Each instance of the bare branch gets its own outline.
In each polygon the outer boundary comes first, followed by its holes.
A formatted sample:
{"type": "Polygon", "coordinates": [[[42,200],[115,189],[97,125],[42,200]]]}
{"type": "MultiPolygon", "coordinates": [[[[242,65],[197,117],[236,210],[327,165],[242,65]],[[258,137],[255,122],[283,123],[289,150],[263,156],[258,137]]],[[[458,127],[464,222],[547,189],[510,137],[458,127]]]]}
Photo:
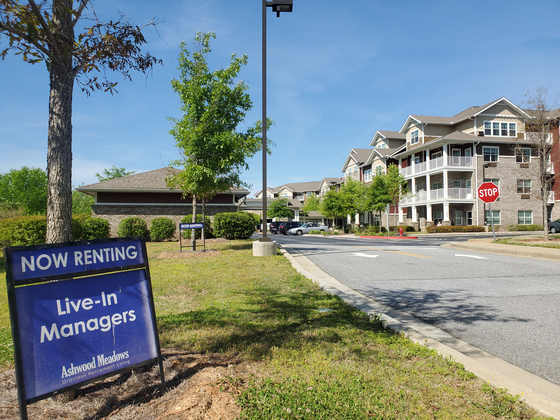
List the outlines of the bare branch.
{"type": "Polygon", "coordinates": [[[75,16],[71,26],[72,26],[73,29],[81,17],[82,14],[84,10],[89,2],[89,0],[81,0],[80,3],[78,10],[75,12],[75,16]]]}
{"type": "Polygon", "coordinates": [[[49,44],[55,49],[55,54],[50,54],[48,55],[52,60],[54,56],[59,56],[60,52],[58,46],[50,29],[49,26],[42,16],[41,11],[36,4],[34,0],[28,0],[31,7],[33,15],[37,18],[42,27],[44,31],[49,44]]]}

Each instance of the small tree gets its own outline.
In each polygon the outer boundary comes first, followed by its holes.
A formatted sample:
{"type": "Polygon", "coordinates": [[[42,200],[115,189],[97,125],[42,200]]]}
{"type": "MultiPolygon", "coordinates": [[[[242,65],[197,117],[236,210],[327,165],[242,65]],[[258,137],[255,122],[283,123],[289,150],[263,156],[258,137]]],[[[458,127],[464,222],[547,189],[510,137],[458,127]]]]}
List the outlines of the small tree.
{"type": "MultiPolygon", "coordinates": [[[[387,194],[390,200],[389,204],[394,206],[397,209],[401,198],[409,193],[408,188],[407,181],[401,174],[397,165],[396,164],[389,165],[385,179],[387,194]]],[[[395,219],[395,236],[397,232],[397,222],[395,219]]]]}
{"type": "Polygon", "coordinates": [[[307,214],[312,211],[320,211],[321,207],[321,200],[314,192],[310,197],[306,197],[304,203],[303,209],[301,210],[307,214]]]}
{"type": "Polygon", "coordinates": [[[288,208],[288,201],[285,197],[280,199],[273,200],[269,207],[267,211],[267,216],[271,218],[292,218],[294,214],[292,210],[288,208]]]}
{"type": "MultiPolygon", "coordinates": [[[[548,89],[544,87],[539,87],[533,92],[528,92],[526,95],[525,105],[532,118],[526,123],[525,128],[526,137],[531,141],[531,155],[538,157],[538,165],[535,172],[535,176],[537,180],[536,190],[541,202],[541,206],[544,229],[544,240],[549,241],[548,230],[548,212],[547,207],[552,191],[552,187],[559,175],[552,166],[560,163],[559,137],[554,135],[554,130],[558,128],[558,124],[560,120],[560,109],[554,110],[549,102],[548,95],[548,89]]],[[[521,148],[516,148],[516,159],[529,162],[530,157],[524,155],[521,148]]]]}
{"type": "Polygon", "coordinates": [[[367,201],[366,186],[361,182],[351,178],[347,178],[340,190],[342,205],[346,214],[353,217],[357,214],[362,214],[366,211],[367,201]]]}
{"type": "Polygon", "coordinates": [[[122,177],[134,174],[136,171],[128,171],[123,167],[119,168],[113,165],[111,169],[104,169],[102,173],[96,173],[95,175],[98,179],[99,182],[122,177]]]}
{"type": "Polygon", "coordinates": [[[377,174],[373,179],[371,184],[367,189],[367,201],[366,208],[370,211],[379,213],[379,219],[381,220],[382,212],[386,210],[388,205],[392,204],[392,200],[388,193],[386,175],[384,174],[377,174]]]}
{"type": "MultiPolygon", "coordinates": [[[[87,94],[96,90],[115,92],[117,83],[106,79],[106,70],[117,71],[130,80],[129,69],[147,72],[159,61],[149,54],[142,54],[139,47],[146,42],[142,32],[143,28],[130,24],[124,15],[117,21],[101,22],[94,11],[91,0],[45,0],[37,3],[33,0],[1,0],[0,5],[0,34],[8,39],[8,47],[0,51],[0,56],[4,59],[10,50],[23,57],[24,61],[33,64],[45,62],[50,81],[47,166],[48,184],[47,217],[47,243],[72,241],[72,99],[75,79],[87,94]],[[91,26],[85,28],[76,36],[75,29],[88,6],[92,11],[91,26]],[[98,80],[98,74],[102,74],[102,80],[98,80]]],[[[147,25],[156,25],[153,21],[147,25]]]]}
{"type": "Polygon", "coordinates": [[[94,197],[88,194],[83,193],[74,189],[72,192],[72,214],[83,214],[92,215],[92,206],[94,205],[95,201],[94,197]]]}
{"type": "MultiPolygon", "coordinates": [[[[172,81],[172,87],[179,96],[182,104],[183,117],[179,119],[170,118],[175,125],[170,132],[174,137],[182,159],[172,161],[172,165],[184,168],[181,172],[168,178],[168,185],[172,188],[182,189],[184,196],[192,196],[193,220],[196,220],[197,199],[204,201],[218,192],[234,187],[247,185],[240,179],[240,170],[249,168],[247,160],[261,149],[261,138],[258,134],[261,127],[259,122],[244,132],[236,131],[237,127],[244,119],[246,114],[252,107],[247,84],[236,79],[242,66],[247,64],[247,56],[237,57],[233,54],[227,68],[210,71],[206,59],[210,51],[210,39],[215,37],[214,33],[199,33],[195,37],[195,46],[191,53],[183,42],[179,58],[180,79],[172,81]]],[[[192,250],[196,249],[194,234],[191,242],[192,250]]]]}
{"type": "Polygon", "coordinates": [[[342,197],[339,191],[329,190],[325,195],[321,203],[321,210],[322,214],[328,218],[333,217],[333,229],[335,228],[336,222],[336,218],[339,216],[344,215],[345,209],[342,201],[342,197]]]}

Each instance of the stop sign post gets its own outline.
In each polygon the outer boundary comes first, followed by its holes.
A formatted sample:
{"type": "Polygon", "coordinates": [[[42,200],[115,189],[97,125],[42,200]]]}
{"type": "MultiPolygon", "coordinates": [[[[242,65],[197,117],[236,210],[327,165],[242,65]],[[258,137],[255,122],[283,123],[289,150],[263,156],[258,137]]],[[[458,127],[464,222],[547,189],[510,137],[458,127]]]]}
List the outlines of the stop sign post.
{"type": "Polygon", "coordinates": [[[499,189],[494,183],[490,182],[483,182],[479,187],[477,191],[478,192],[478,196],[484,203],[488,203],[493,234],[493,238],[495,241],[495,234],[493,218],[491,204],[496,201],[499,197],[499,189]]]}

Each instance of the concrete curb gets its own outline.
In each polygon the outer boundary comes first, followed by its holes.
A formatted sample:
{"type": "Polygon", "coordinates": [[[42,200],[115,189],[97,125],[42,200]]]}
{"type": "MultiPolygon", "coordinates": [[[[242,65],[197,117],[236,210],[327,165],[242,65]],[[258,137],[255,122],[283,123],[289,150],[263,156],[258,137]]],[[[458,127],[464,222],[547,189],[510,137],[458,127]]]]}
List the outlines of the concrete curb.
{"type": "Polygon", "coordinates": [[[405,312],[392,309],[362,294],[347,286],[325,273],[307,258],[298,251],[289,247],[280,246],[280,250],[297,271],[311,280],[327,292],[338,296],[351,305],[368,314],[379,315],[384,322],[385,327],[402,334],[412,341],[426,346],[435,350],[440,354],[447,357],[452,357],[454,361],[460,363],[468,370],[494,387],[507,389],[510,394],[517,396],[544,416],[552,417],[560,420],[560,387],[464,342],[454,338],[447,333],[432,325],[425,323],[405,312]]]}
{"type": "Polygon", "coordinates": [[[529,258],[560,262],[560,249],[525,246],[492,243],[491,240],[472,239],[465,242],[455,242],[441,245],[442,247],[494,254],[499,255],[514,256],[524,258],[529,258]]]}

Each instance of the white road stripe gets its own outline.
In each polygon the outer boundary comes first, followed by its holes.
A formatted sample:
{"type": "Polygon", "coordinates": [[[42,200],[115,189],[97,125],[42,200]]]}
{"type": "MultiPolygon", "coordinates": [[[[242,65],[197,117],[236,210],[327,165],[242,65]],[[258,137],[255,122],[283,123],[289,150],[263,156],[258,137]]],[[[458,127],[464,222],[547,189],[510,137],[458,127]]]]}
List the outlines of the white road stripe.
{"type": "Polygon", "coordinates": [[[374,258],[378,257],[378,255],[374,255],[362,253],[354,253],[354,255],[361,257],[374,258]]]}
{"type": "Polygon", "coordinates": [[[488,258],[480,256],[474,255],[459,254],[455,254],[456,257],[466,257],[478,259],[488,259],[488,258]]]}

